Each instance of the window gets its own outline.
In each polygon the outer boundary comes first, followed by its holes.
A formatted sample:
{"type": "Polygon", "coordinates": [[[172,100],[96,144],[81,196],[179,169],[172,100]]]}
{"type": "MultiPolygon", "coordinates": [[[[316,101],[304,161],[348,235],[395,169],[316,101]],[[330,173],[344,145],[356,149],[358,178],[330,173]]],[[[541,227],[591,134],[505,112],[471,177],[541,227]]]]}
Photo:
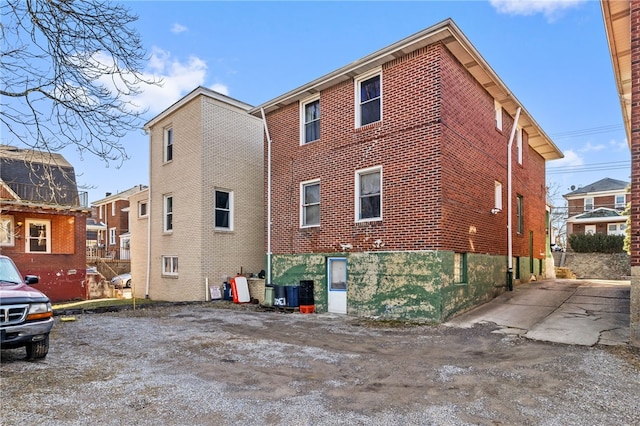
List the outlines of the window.
{"type": "Polygon", "coordinates": [[[214,195],[215,199],[215,230],[233,230],[233,192],[221,190],[216,190],[214,195]]]}
{"type": "Polygon", "coordinates": [[[164,232],[171,232],[173,228],[173,209],[172,207],[173,203],[171,195],[164,195],[163,200],[163,209],[164,213],[163,228],[164,232]]]}
{"type": "Polygon", "coordinates": [[[47,220],[26,220],[26,234],[25,251],[28,253],[51,253],[51,240],[50,236],[51,230],[51,223],[47,220]]]}
{"type": "Polygon", "coordinates": [[[502,107],[498,102],[494,100],[495,118],[495,125],[498,130],[502,130],[502,116],[503,114],[502,107]]]}
{"type": "Polygon", "coordinates": [[[589,198],[584,198],[584,211],[590,211],[594,210],[594,198],[592,197],[587,197],[589,198]]]}
{"type": "Polygon", "coordinates": [[[518,164],[522,165],[523,161],[523,131],[520,127],[517,130],[517,160],[518,164]]]}
{"type": "Polygon", "coordinates": [[[502,199],[502,185],[500,182],[496,181],[494,183],[494,208],[500,210],[502,210],[503,206],[502,199]]]}
{"type": "Polygon", "coordinates": [[[618,209],[624,209],[626,206],[626,198],[624,194],[620,195],[616,195],[615,198],[615,208],[618,209]]]}
{"type": "Polygon", "coordinates": [[[147,215],[147,202],[145,201],[140,201],[142,202],[138,202],[138,216],[141,217],[146,217],[147,215]]]}
{"type": "Polygon", "coordinates": [[[467,283],[467,258],[466,253],[454,253],[454,272],[453,277],[454,283],[467,283]]]}
{"type": "Polygon", "coordinates": [[[379,71],[376,75],[369,75],[362,78],[356,82],[356,127],[360,127],[381,120],[381,75],[379,71]]]}
{"type": "Polygon", "coordinates": [[[622,223],[620,224],[608,224],[608,230],[607,234],[610,235],[620,235],[625,236],[626,224],[622,223]]]}
{"type": "Polygon", "coordinates": [[[302,136],[302,145],[320,139],[320,102],[319,97],[316,96],[315,98],[302,103],[301,114],[302,115],[301,119],[302,127],[301,132],[302,136]]]}
{"type": "Polygon", "coordinates": [[[596,225],[585,225],[585,234],[590,235],[595,235],[597,230],[596,227],[596,225]]]}
{"type": "Polygon", "coordinates": [[[355,208],[356,214],[356,221],[365,221],[382,220],[382,203],[381,185],[382,179],[382,167],[375,167],[356,172],[356,204],[355,208]]]}
{"type": "Polygon", "coordinates": [[[111,245],[115,245],[116,243],[116,228],[110,228],[109,231],[109,244],[111,245]]]}
{"type": "Polygon", "coordinates": [[[103,207],[105,206],[102,205],[98,206],[99,218],[99,219],[103,219],[103,207]]]}
{"type": "Polygon", "coordinates": [[[116,215],[116,203],[117,202],[113,201],[111,203],[111,215],[114,216],[116,215]]]}
{"type": "MultiPolygon", "coordinates": [[[[14,220],[13,216],[0,216],[0,246],[14,246],[15,238],[14,220]]],[[[17,224],[20,225],[20,223],[17,224]]]]}
{"type": "Polygon", "coordinates": [[[162,275],[169,276],[178,276],[178,256],[162,256],[162,275]]]}
{"type": "Polygon", "coordinates": [[[523,234],[524,229],[523,208],[523,196],[519,195],[517,197],[517,209],[516,213],[517,217],[517,233],[519,234],[523,234]]]}
{"type": "Polygon", "coordinates": [[[172,161],[173,157],[173,128],[166,128],[164,131],[164,162],[168,162],[172,161]]]}
{"type": "Polygon", "coordinates": [[[320,226],[320,182],[316,180],[316,181],[303,182],[301,185],[301,227],[305,227],[320,226]]]}

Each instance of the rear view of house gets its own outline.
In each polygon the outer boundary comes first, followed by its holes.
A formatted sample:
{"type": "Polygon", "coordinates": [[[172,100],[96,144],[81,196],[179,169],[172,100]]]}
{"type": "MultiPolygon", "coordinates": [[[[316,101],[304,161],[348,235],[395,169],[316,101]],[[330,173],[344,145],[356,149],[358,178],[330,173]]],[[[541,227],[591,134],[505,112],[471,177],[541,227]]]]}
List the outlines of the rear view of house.
{"type": "MultiPolygon", "coordinates": [[[[145,129],[150,136],[150,186],[147,200],[135,199],[138,207],[144,205],[145,215],[139,215],[131,230],[143,229],[142,223],[149,222],[149,252],[143,254],[148,261],[149,277],[132,276],[137,286],[136,295],[142,286],[146,295],[155,300],[180,301],[206,300],[208,296],[207,286],[222,286],[227,279],[238,274],[258,273],[264,268],[263,177],[263,125],[261,120],[248,114],[251,106],[200,86],[146,124],[145,129]]],[[[132,256],[138,256],[137,250],[132,256]]]]}
{"type": "Polygon", "coordinates": [[[73,167],[61,155],[1,145],[0,150],[0,254],[10,256],[23,274],[39,275],[40,279],[38,289],[45,293],[53,302],[86,298],[85,275],[85,255],[86,221],[90,211],[87,205],[86,193],[78,191],[73,167]]]}
{"type": "Polygon", "coordinates": [[[313,280],[317,310],[356,315],[442,320],[489,299],[507,288],[509,277],[522,281],[543,275],[546,249],[545,161],[561,158],[562,154],[451,20],[446,20],[261,105],[250,112],[259,117],[264,110],[271,142],[271,228],[270,232],[271,282],[280,285],[298,284],[302,280],[313,280]],[[508,254],[513,253],[513,270],[508,272],[508,254]],[[513,239],[507,238],[510,223],[513,239]]]}

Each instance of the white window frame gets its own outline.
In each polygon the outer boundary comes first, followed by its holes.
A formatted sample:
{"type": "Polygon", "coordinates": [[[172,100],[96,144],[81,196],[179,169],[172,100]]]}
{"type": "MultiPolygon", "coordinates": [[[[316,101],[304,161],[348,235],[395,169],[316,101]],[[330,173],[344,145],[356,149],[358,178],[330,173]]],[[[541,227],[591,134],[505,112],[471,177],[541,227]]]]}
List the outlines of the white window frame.
{"type": "Polygon", "coordinates": [[[113,201],[111,203],[111,214],[112,216],[116,216],[116,203],[117,202],[113,201]]]}
{"type": "Polygon", "coordinates": [[[523,129],[518,127],[517,130],[517,160],[518,164],[522,165],[523,161],[523,129]]]}
{"type": "Polygon", "coordinates": [[[51,253],[51,220],[29,219],[25,219],[25,253],[43,254],[47,254],[51,253]],[[30,226],[32,225],[45,226],[45,243],[46,247],[45,251],[31,251],[30,246],[30,241],[36,237],[30,237],[30,226]]]}
{"type": "Polygon", "coordinates": [[[320,183],[320,179],[315,179],[300,183],[300,227],[303,228],[319,227],[321,219],[319,211],[318,218],[318,224],[306,224],[306,216],[305,212],[308,207],[317,206],[320,208],[321,204],[321,192],[317,203],[307,203],[305,197],[305,188],[309,186],[318,185],[319,191],[321,190],[320,183]]]}
{"type": "Polygon", "coordinates": [[[626,206],[626,195],[624,194],[617,194],[619,195],[615,195],[614,201],[614,205],[616,209],[624,209],[626,206]],[[622,198],[622,202],[619,202],[618,199],[620,197],[622,198]]]}
{"type": "Polygon", "coordinates": [[[585,235],[595,235],[597,231],[597,226],[594,224],[588,224],[590,225],[585,225],[585,235]]]}
{"type": "Polygon", "coordinates": [[[365,81],[370,79],[376,76],[379,76],[380,82],[380,93],[379,97],[380,103],[380,120],[373,122],[364,124],[364,126],[380,122],[383,120],[383,84],[382,71],[381,67],[376,69],[357,77],[355,80],[355,127],[358,128],[363,126],[361,119],[361,84],[365,81]]]}
{"type": "Polygon", "coordinates": [[[500,130],[501,132],[503,129],[503,110],[501,105],[498,101],[494,100],[495,118],[495,123],[496,129],[500,130]]]}
{"type": "Polygon", "coordinates": [[[161,260],[162,276],[177,277],[178,275],[178,267],[179,263],[178,260],[178,256],[172,255],[163,255],[161,260]]]}
{"type": "Polygon", "coordinates": [[[163,197],[163,232],[167,233],[171,233],[173,230],[173,198],[172,194],[164,194],[163,197]],[[168,211],[168,200],[171,199],[171,211],[168,211]]]}
{"type": "Polygon", "coordinates": [[[234,227],[234,195],[233,191],[227,189],[217,188],[214,191],[214,201],[213,199],[214,207],[214,229],[218,231],[233,231],[234,227]],[[229,208],[227,209],[218,208],[216,204],[216,192],[223,192],[229,194],[229,208]],[[218,210],[227,211],[229,215],[229,226],[227,227],[216,226],[216,214],[218,210]]]}
{"type": "Polygon", "coordinates": [[[15,233],[16,235],[14,216],[2,215],[0,218],[0,246],[15,246],[15,233]]]}
{"type": "Polygon", "coordinates": [[[174,156],[173,144],[174,136],[173,131],[173,127],[169,126],[164,129],[163,134],[163,162],[167,163],[172,161],[174,156]]]}
{"type": "Polygon", "coordinates": [[[594,197],[585,197],[584,200],[584,211],[591,211],[595,209],[594,201],[594,197]],[[587,201],[590,200],[590,203],[587,201]],[[590,205],[590,209],[589,207],[590,205]]]}
{"type": "Polygon", "coordinates": [[[522,235],[524,234],[525,225],[524,222],[524,197],[519,194],[516,197],[516,226],[517,234],[522,235]]]}
{"type": "Polygon", "coordinates": [[[626,225],[625,223],[611,223],[607,224],[607,235],[620,235],[624,236],[625,235],[626,225]],[[615,228],[612,231],[611,227],[615,228]]]}
{"type": "Polygon", "coordinates": [[[98,207],[99,219],[103,220],[103,209],[104,205],[99,205],[98,207]]]}
{"type": "Polygon", "coordinates": [[[500,212],[503,208],[502,191],[502,186],[501,182],[497,181],[494,181],[494,208],[500,210],[500,212]]]}
{"type": "Polygon", "coordinates": [[[355,189],[355,200],[354,204],[355,218],[355,222],[365,222],[382,221],[383,215],[383,169],[381,165],[355,171],[355,183],[354,181],[355,189]],[[360,184],[361,176],[378,172],[380,177],[379,180],[380,189],[379,196],[380,200],[379,213],[379,217],[365,218],[361,218],[360,203],[360,184]]]}
{"type": "Polygon", "coordinates": [[[143,217],[147,217],[148,215],[148,202],[146,201],[139,201],[138,204],[138,217],[142,218],[143,217]],[[144,214],[142,210],[144,205],[144,214]]]}
{"type": "MultiPolygon", "coordinates": [[[[308,141],[306,139],[306,106],[312,103],[316,102],[320,102],[320,94],[317,94],[300,102],[300,145],[305,145],[316,141],[320,139],[320,133],[318,130],[318,138],[308,141]]],[[[313,121],[321,122],[321,117],[319,112],[318,119],[313,121]]]]}
{"type": "Polygon", "coordinates": [[[114,227],[110,228],[109,229],[109,245],[115,245],[116,243],[116,230],[118,230],[114,227]]]}

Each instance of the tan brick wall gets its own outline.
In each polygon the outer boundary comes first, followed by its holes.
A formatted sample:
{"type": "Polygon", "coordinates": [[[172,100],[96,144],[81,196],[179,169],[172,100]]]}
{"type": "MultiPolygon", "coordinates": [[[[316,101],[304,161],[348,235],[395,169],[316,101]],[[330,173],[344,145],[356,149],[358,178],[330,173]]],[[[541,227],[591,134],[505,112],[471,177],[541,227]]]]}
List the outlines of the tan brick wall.
{"type": "Polygon", "coordinates": [[[133,195],[129,199],[131,207],[129,213],[130,243],[130,262],[132,278],[132,290],[136,298],[144,298],[146,294],[148,246],[148,222],[149,206],[148,201],[149,191],[145,190],[133,195]],[[147,202],[147,216],[140,217],[138,213],[138,204],[141,202],[147,202]]]}
{"type": "Polygon", "coordinates": [[[149,297],[154,300],[183,301],[205,300],[206,295],[205,282],[208,277],[210,285],[222,285],[222,275],[234,275],[241,270],[255,272],[263,268],[263,219],[262,122],[239,108],[200,95],[155,124],[151,130],[150,151],[151,183],[151,232],[150,285],[149,297]],[[215,232],[213,195],[216,187],[233,191],[235,200],[234,232],[215,232]],[[173,195],[173,232],[163,233],[163,197],[166,193],[173,195]],[[179,256],[178,278],[162,276],[162,255],[179,256]],[[164,128],[173,127],[173,161],[163,164],[164,128]]]}

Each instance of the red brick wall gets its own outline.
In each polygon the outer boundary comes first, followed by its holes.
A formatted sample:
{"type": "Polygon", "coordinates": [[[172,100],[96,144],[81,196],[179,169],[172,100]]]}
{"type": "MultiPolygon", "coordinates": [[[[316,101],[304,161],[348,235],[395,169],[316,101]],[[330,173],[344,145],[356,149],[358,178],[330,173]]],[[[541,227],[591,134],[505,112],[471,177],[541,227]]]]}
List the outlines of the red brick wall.
{"type": "MultiPolygon", "coordinates": [[[[495,129],[493,100],[454,59],[443,46],[438,43],[383,65],[383,121],[354,130],[354,81],[347,81],[321,92],[321,139],[303,146],[299,145],[299,105],[295,103],[267,115],[272,145],[272,252],[276,254],[339,251],[341,243],[353,244],[353,251],[374,250],[373,243],[377,238],[384,242],[383,250],[443,249],[470,252],[506,254],[506,190],[506,148],[511,124],[506,116],[503,133],[495,129]],[[383,222],[354,223],[354,187],[356,170],[374,166],[383,166],[383,222]],[[299,229],[299,183],[311,179],[321,180],[321,226],[317,228],[299,229]],[[494,179],[503,183],[504,211],[496,216],[489,213],[494,204],[494,179]]],[[[530,149],[525,152],[523,166],[516,165],[514,149],[514,196],[519,193],[525,196],[525,235],[514,238],[515,256],[528,256],[529,230],[534,230],[535,258],[545,251],[544,160],[530,149]]],[[[514,228],[516,222],[514,202],[514,228]]]]}
{"type": "Polygon", "coordinates": [[[631,174],[631,266],[640,266],[640,131],[640,109],[636,106],[640,104],[640,84],[636,83],[640,80],[640,2],[631,0],[630,5],[631,37],[631,53],[632,95],[631,122],[631,159],[632,163],[631,174]]]}
{"type": "MultiPolygon", "coordinates": [[[[594,209],[599,208],[608,208],[615,209],[615,196],[611,195],[609,196],[594,197],[594,209]]],[[[577,215],[585,212],[584,207],[584,199],[582,198],[580,199],[574,199],[568,200],[568,206],[569,216],[577,215]]],[[[631,198],[630,194],[626,194],[625,198],[626,202],[630,202],[631,198]]]]}
{"type": "Polygon", "coordinates": [[[0,253],[11,257],[19,268],[22,275],[36,275],[40,277],[39,283],[34,286],[46,294],[54,302],[86,298],[86,289],[84,284],[86,268],[85,238],[86,234],[86,215],[82,213],[49,214],[40,212],[9,212],[14,218],[14,223],[21,222],[26,223],[26,219],[51,220],[51,253],[38,254],[25,252],[25,226],[21,229],[13,247],[0,247],[0,253]]]}

